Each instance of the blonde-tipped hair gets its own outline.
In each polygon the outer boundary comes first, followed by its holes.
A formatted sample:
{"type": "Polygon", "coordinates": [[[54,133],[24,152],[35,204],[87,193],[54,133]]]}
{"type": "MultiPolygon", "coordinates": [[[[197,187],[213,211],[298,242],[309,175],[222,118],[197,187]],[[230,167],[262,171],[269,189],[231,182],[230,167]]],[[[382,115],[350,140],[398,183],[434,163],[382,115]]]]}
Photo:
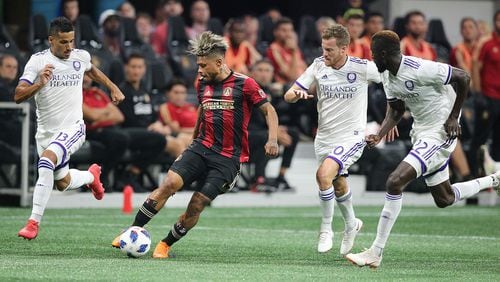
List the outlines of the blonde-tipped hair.
{"type": "Polygon", "coordinates": [[[322,39],[328,39],[335,38],[336,40],[336,44],[339,48],[340,47],[348,46],[350,42],[350,37],[349,33],[345,27],[339,24],[334,24],[329,26],[323,31],[322,35],[322,39]]]}
{"type": "Polygon", "coordinates": [[[199,57],[218,55],[224,57],[225,53],[228,48],[228,45],[226,41],[223,37],[213,33],[210,31],[206,31],[201,34],[195,39],[189,41],[190,45],[188,52],[196,56],[201,56],[199,57]]]}

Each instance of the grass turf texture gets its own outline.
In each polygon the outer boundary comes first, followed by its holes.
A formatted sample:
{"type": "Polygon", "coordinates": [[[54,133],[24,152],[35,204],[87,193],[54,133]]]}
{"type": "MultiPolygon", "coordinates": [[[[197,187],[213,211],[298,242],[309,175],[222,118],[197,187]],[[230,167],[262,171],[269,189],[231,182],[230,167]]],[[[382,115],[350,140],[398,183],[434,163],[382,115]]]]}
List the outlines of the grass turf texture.
{"type": "MultiPolygon", "coordinates": [[[[133,215],[124,216],[117,209],[71,209],[47,210],[38,237],[32,241],[26,241],[16,236],[29,214],[29,209],[11,208],[0,208],[0,217],[2,225],[0,229],[0,281],[36,279],[45,281],[64,280],[142,281],[151,280],[248,280],[252,281],[299,280],[417,280],[447,280],[500,281],[500,208],[464,207],[447,209],[404,207],[390,237],[381,267],[376,270],[355,267],[340,256],[339,251],[343,223],[339,210],[335,210],[334,225],[334,248],[327,254],[317,254],[316,247],[320,216],[319,208],[207,208],[197,226],[183,239],[174,245],[172,250],[176,255],[175,259],[155,260],[150,257],[156,242],[163,238],[183,210],[165,208],[145,227],[151,233],[153,240],[152,250],[144,257],[137,259],[128,258],[118,250],[111,247],[110,242],[119,231],[132,221],[133,215]]],[[[365,225],[355,244],[354,251],[360,251],[364,247],[369,247],[374,237],[381,207],[356,207],[357,216],[365,221],[365,225]]]]}

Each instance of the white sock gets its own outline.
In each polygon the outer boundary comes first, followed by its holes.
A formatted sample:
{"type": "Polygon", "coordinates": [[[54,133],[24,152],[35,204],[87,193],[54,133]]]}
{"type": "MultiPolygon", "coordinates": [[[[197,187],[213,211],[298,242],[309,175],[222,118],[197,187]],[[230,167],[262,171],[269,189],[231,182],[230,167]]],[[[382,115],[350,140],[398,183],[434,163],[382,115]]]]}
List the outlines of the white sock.
{"type": "Polygon", "coordinates": [[[377,234],[376,238],[371,247],[378,256],[382,255],[383,250],[387,241],[393,226],[401,210],[402,204],[402,195],[393,195],[386,193],[386,195],[384,207],[381,213],[377,229],[377,234]]]}
{"type": "Polygon", "coordinates": [[[66,189],[63,191],[77,189],[82,186],[88,184],[92,183],[94,180],[94,176],[88,171],[83,171],[75,169],[71,169],[69,170],[70,178],[70,183],[66,189]]]}
{"type": "Polygon", "coordinates": [[[33,202],[32,213],[30,219],[40,222],[44,213],[46,206],[51,194],[53,188],[54,182],[54,165],[51,160],[45,157],[41,157],[38,162],[38,178],[35,187],[33,195],[33,202]]]}
{"type": "Polygon", "coordinates": [[[475,179],[465,182],[456,183],[451,186],[455,194],[455,203],[459,201],[470,197],[476,194],[480,191],[494,186],[498,180],[492,175],[487,176],[475,179]]]}
{"type": "Polygon", "coordinates": [[[333,186],[328,188],[329,189],[322,191],[321,189],[319,192],[320,204],[322,212],[322,220],[321,224],[320,231],[331,231],[332,229],[332,224],[334,209],[334,191],[333,186]]]}
{"type": "Polygon", "coordinates": [[[352,194],[350,190],[347,193],[339,197],[336,197],[336,201],[338,205],[344,219],[345,225],[345,231],[349,231],[353,230],[356,226],[355,215],[353,208],[352,199],[352,194]]]}

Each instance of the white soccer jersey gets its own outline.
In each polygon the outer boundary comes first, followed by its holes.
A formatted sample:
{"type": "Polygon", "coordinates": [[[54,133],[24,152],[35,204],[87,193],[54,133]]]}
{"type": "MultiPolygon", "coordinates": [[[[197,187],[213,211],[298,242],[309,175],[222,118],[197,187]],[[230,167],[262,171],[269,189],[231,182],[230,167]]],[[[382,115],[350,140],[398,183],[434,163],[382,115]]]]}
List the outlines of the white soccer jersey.
{"type": "Polygon", "coordinates": [[[317,107],[318,113],[318,128],[316,140],[322,143],[333,143],[339,140],[364,138],[367,116],[367,104],[368,82],[380,83],[380,74],[373,62],[349,56],[344,66],[337,70],[325,65],[323,57],[318,57],[313,62],[301,76],[297,79],[296,84],[307,91],[313,83],[316,83],[316,90],[318,101],[317,107]]]}
{"type": "Polygon", "coordinates": [[[386,96],[389,101],[396,99],[403,100],[410,111],[414,120],[413,127],[415,133],[419,133],[423,131],[435,131],[444,130],[443,126],[449,115],[453,107],[456,98],[456,94],[451,85],[449,85],[452,70],[449,65],[409,56],[403,56],[397,75],[396,77],[387,71],[383,73],[382,78],[386,96]]]}
{"type": "Polygon", "coordinates": [[[91,69],[90,55],[86,50],[74,49],[67,60],[58,58],[51,53],[50,49],[48,49],[32,55],[27,63],[23,74],[20,79],[32,84],[38,80],[40,71],[48,64],[54,65],[53,75],[49,82],[35,94],[38,129],[38,133],[56,132],[63,128],[71,126],[83,119],[82,106],[83,101],[82,90],[82,84],[84,72],[91,69]]]}

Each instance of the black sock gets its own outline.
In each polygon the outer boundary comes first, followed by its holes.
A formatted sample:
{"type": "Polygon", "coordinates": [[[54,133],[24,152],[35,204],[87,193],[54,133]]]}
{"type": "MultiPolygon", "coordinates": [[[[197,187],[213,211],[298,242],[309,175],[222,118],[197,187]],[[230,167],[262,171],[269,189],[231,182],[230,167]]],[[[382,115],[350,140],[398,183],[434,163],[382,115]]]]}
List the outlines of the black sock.
{"type": "Polygon", "coordinates": [[[163,239],[161,240],[164,242],[169,246],[171,246],[176,242],[186,235],[188,231],[178,222],[176,223],[175,223],[170,231],[167,236],[163,239]]]}
{"type": "Polygon", "coordinates": [[[158,211],[154,208],[156,205],[156,201],[149,199],[147,199],[143,204],[137,213],[136,216],[132,225],[134,226],[138,226],[142,227],[146,224],[156,215],[158,211]]]}

